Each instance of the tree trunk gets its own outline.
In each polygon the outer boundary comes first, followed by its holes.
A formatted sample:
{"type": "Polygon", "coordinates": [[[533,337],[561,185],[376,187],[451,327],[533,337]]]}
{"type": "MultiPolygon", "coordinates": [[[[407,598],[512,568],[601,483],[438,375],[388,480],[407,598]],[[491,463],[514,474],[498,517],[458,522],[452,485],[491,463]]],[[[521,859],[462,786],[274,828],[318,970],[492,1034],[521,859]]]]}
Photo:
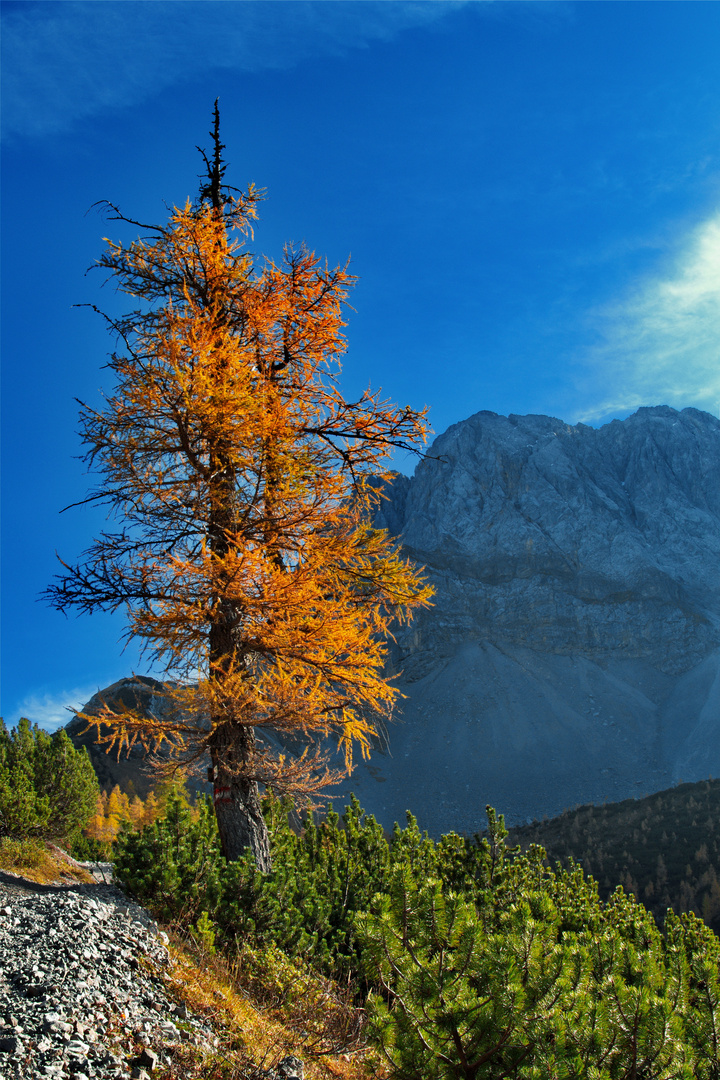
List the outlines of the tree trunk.
{"type": "MultiPolygon", "coordinates": [[[[271,869],[269,833],[263,817],[257,781],[242,778],[242,768],[252,762],[254,739],[253,727],[224,722],[221,716],[213,718],[217,725],[210,746],[214,783],[214,805],[223,854],[230,861],[238,859],[248,848],[252,850],[258,870],[266,875],[271,869]]],[[[231,450],[224,437],[210,437],[210,517],[208,529],[212,552],[221,560],[229,553],[229,537],[235,533],[236,481],[231,450]]],[[[216,679],[229,669],[236,653],[239,610],[227,599],[228,583],[224,571],[216,587],[217,617],[209,631],[211,671],[216,679]]],[[[206,158],[209,184],[201,190],[201,196],[210,200],[221,228],[226,230],[223,215],[226,198],[222,190],[222,179],[225,168],[222,162],[222,146],[219,135],[219,109],[215,101],[212,162],[206,158]]],[[[223,332],[225,328],[221,323],[218,336],[218,375],[224,374],[228,362],[223,358],[223,332]]],[[[220,286],[210,289],[210,301],[217,303],[217,310],[223,311],[226,298],[220,286]]]]}
{"type": "Polygon", "coordinates": [[[222,850],[225,857],[230,861],[238,859],[248,848],[252,849],[257,868],[261,873],[266,874],[271,871],[270,849],[268,832],[262,813],[257,783],[253,781],[235,781],[226,786],[216,784],[214,790],[214,800],[222,850]]]}
{"type": "Polygon", "coordinates": [[[251,747],[253,737],[251,729],[236,728],[230,729],[230,724],[220,724],[216,730],[211,747],[214,783],[214,806],[223,854],[230,861],[238,859],[250,847],[259,871],[265,874],[270,872],[271,866],[269,835],[262,811],[258,786],[254,780],[248,780],[236,775],[234,765],[241,765],[246,756],[245,751],[251,747]]]}

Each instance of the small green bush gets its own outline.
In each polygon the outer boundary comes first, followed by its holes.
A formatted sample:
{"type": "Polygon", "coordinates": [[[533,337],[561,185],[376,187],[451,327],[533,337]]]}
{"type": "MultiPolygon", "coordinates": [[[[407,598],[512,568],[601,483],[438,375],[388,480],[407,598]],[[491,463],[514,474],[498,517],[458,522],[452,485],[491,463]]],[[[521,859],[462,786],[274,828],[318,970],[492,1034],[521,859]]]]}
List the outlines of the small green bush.
{"type": "Polygon", "coordinates": [[[212,955],[216,953],[215,942],[216,936],[212,921],[210,919],[207,912],[203,911],[192,930],[193,936],[205,951],[212,955]]]}
{"type": "Polygon", "coordinates": [[[201,800],[195,808],[190,806],[184,791],[175,788],[168,796],[165,815],[138,832],[130,829],[121,832],[114,846],[113,857],[117,877],[123,886],[164,921],[174,922],[187,929],[201,917],[202,913],[215,920],[221,896],[220,874],[226,864],[221,854],[214,810],[209,800],[201,800]]]}
{"type": "Polygon", "coordinates": [[[100,787],[86,750],[77,751],[63,729],[51,735],[22,718],[16,728],[9,731],[0,718],[0,835],[18,838],[34,838],[67,842],[77,838],[95,810],[100,787]]]}
{"type": "Polygon", "coordinates": [[[371,1031],[398,1080],[589,1080],[717,1080],[720,1076],[719,1038],[720,1028],[720,942],[696,917],[668,912],[664,936],[649,913],[619,887],[607,903],[600,902],[595,883],[575,867],[559,871],[547,867],[541,847],[524,854],[503,850],[504,826],[489,810],[489,839],[475,845],[476,880],[457,892],[437,877],[422,879],[398,867],[387,891],[375,897],[368,913],[357,913],[356,922],[372,991],[367,1002],[371,1031]]]}

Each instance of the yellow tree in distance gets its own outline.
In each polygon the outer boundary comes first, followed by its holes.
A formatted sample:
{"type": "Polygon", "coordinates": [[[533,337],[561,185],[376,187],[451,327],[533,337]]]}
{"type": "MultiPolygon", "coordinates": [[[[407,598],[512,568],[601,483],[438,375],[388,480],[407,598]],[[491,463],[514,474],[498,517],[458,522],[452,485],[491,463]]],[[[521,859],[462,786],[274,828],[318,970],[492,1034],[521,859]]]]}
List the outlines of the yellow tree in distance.
{"type": "Polygon", "coordinates": [[[339,361],[345,349],[343,311],[353,279],[344,267],[332,269],[304,247],[286,247],[281,265],[256,258],[247,250],[260,193],[251,185],[245,193],[227,187],[216,103],[210,156],[202,151],[206,172],[197,201],[173,210],[166,226],[142,226],[108,204],[114,218],[142,229],[145,235],[126,246],[108,241],[100,265],[139,306],[110,324],[120,344],[109,365],[117,384],[100,410],[80,403],[85,458],[100,480],[84,502],[105,505],[121,527],[101,533],[75,565],[67,564],[46,595],[55,607],[85,611],[126,609],[128,634],[175,680],[167,685],[173,708],[158,720],[129,710],[84,717],[120,750],[139,740],[153,748],[167,741],[176,760],[192,761],[209,751],[213,766],[215,808],[224,855],[233,860],[250,846],[260,870],[270,870],[269,840],[261,812],[259,787],[311,797],[340,774],[328,768],[327,737],[334,737],[350,770],[354,746],[366,755],[378,724],[390,717],[397,692],[386,677],[386,644],[393,622],[410,619],[415,608],[428,605],[432,591],[386,533],[371,526],[379,490],[376,478],[388,475],[387,458],[396,447],[415,450],[427,435],[426,411],[395,407],[368,390],[358,401],[346,402],[338,386],[339,361]],[[301,755],[282,755],[255,734],[262,728],[300,735],[306,748],[301,755]]]}

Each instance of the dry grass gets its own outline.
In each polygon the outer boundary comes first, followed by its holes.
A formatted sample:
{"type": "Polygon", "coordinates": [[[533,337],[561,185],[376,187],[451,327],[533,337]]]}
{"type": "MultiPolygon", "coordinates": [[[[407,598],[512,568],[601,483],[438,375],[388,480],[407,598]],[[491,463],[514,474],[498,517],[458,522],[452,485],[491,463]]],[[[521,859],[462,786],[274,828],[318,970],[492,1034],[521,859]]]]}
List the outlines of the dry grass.
{"type": "Polygon", "coordinates": [[[307,1004],[312,995],[298,993],[298,1000],[278,1002],[274,987],[267,995],[256,972],[248,979],[238,963],[232,966],[217,955],[208,954],[194,944],[171,936],[170,950],[171,962],[167,979],[167,993],[207,1021],[218,1036],[218,1046],[199,1049],[183,1043],[174,1050],[172,1066],[159,1074],[161,1080],[254,1080],[291,1053],[303,1060],[305,1080],[380,1080],[387,1075],[373,1053],[363,1046],[357,1032],[350,1032],[344,1052],[329,1053],[323,1047],[320,1028],[328,1029],[331,1041],[337,1034],[337,1021],[332,1020],[333,1002],[327,1003],[326,1009],[309,1015],[307,1004]],[[260,999],[275,998],[274,1005],[260,999]]]}
{"type": "Polygon", "coordinates": [[[87,870],[54,845],[31,839],[18,840],[5,837],[0,839],[0,870],[19,876],[38,884],[71,884],[90,883],[94,880],[87,870]]]}

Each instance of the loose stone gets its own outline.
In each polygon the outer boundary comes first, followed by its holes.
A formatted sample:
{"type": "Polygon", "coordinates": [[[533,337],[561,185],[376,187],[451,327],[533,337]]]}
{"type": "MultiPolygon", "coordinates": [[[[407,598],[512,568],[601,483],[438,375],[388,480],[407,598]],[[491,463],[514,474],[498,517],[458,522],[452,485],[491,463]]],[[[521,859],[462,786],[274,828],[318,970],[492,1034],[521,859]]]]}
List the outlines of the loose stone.
{"type": "Polygon", "coordinates": [[[136,1030],[146,1045],[135,1066],[147,1074],[158,1067],[159,1049],[172,1046],[185,1037],[198,1044],[208,1040],[200,1025],[185,1008],[177,1009],[167,997],[156,974],[168,963],[167,936],[161,936],[152,918],[111,885],[81,886],[70,889],[11,893],[5,902],[5,886],[0,883],[0,999],[6,1007],[0,1018],[0,1080],[25,1080],[30,1076],[61,1080],[128,1080],[131,1060],[137,1058],[138,1042],[132,1035],[136,1030]],[[180,1021],[191,1029],[187,1032],[177,1029],[180,1021]]]}

